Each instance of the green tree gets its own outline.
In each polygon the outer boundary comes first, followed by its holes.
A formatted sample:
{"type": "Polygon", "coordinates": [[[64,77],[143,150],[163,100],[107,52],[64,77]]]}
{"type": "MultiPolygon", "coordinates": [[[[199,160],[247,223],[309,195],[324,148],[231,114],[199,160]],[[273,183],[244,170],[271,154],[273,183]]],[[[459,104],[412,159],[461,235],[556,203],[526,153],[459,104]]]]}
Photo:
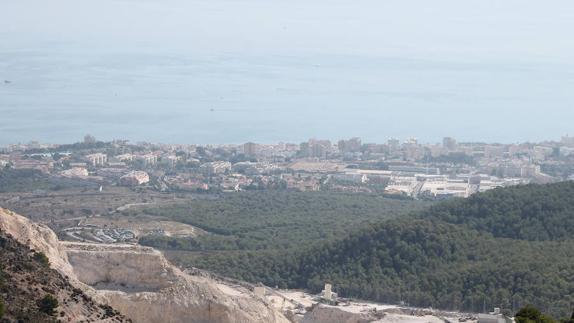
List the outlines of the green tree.
{"type": "Polygon", "coordinates": [[[563,323],[574,323],[574,312],[573,312],[570,318],[565,320],[562,320],[563,323]]]}
{"type": "Polygon", "coordinates": [[[0,299],[0,318],[2,318],[4,314],[5,310],[5,306],[3,301],[4,300],[0,299]]]}
{"type": "Polygon", "coordinates": [[[55,314],[55,310],[59,305],[58,300],[53,296],[49,294],[48,294],[40,300],[38,302],[38,306],[40,311],[45,313],[49,315],[53,315],[55,314]]]}
{"type": "Polygon", "coordinates": [[[554,320],[542,314],[542,312],[538,309],[532,305],[527,305],[521,309],[515,314],[515,319],[517,323],[554,323],[554,320]]]}
{"type": "Polygon", "coordinates": [[[47,256],[42,252],[36,252],[33,257],[34,259],[35,260],[43,265],[48,266],[50,265],[49,260],[47,256]]]}

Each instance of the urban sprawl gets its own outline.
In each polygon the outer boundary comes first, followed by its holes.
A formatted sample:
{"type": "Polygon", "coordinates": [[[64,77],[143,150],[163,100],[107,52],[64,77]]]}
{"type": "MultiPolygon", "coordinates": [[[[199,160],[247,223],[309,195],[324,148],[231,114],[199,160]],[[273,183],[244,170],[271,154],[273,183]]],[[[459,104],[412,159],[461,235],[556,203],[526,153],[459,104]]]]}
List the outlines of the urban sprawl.
{"type": "Polygon", "coordinates": [[[132,144],[124,140],[101,142],[88,134],[81,143],[65,145],[42,144],[34,142],[0,148],[0,168],[32,169],[54,177],[79,179],[96,183],[101,189],[108,185],[117,185],[146,188],[166,192],[231,192],[247,190],[263,190],[334,191],[376,193],[421,199],[442,199],[450,197],[468,197],[474,193],[507,186],[530,183],[544,183],[574,179],[574,137],[565,136],[559,141],[513,144],[458,143],[456,139],[447,137],[440,144],[422,144],[413,138],[402,141],[390,138],[386,143],[363,143],[359,137],[336,142],[312,139],[300,144],[285,143],[271,144],[246,143],[241,145],[177,145],[144,143],[132,144]]]}

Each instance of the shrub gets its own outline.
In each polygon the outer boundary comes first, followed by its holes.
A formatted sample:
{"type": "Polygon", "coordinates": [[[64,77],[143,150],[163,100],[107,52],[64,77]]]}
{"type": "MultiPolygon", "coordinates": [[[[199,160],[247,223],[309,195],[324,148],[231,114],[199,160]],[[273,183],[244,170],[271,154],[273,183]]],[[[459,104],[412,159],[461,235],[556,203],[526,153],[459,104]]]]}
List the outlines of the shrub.
{"type": "Polygon", "coordinates": [[[42,252],[36,252],[33,257],[36,261],[44,265],[49,266],[49,260],[47,256],[42,252]]]}
{"type": "Polygon", "coordinates": [[[515,318],[516,322],[521,323],[554,323],[554,320],[549,317],[544,315],[540,310],[535,307],[531,305],[527,305],[522,308],[516,313],[515,318]]]}
{"type": "Polygon", "coordinates": [[[4,286],[6,280],[4,271],[3,271],[1,267],[0,270],[0,288],[1,290],[4,286]]]}
{"type": "Polygon", "coordinates": [[[0,299],[0,318],[2,318],[4,314],[5,310],[5,306],[3,301],[4,300],[0,299]]]}
{"type": "Polygon", "coordinates": [[[53,315],[55,314],[55,310],[58,306],[59,305],[57,299],[53,296],[49,294],[48,293],[45,297],[38,301],[39,310],[49,315],[53,315]]]}

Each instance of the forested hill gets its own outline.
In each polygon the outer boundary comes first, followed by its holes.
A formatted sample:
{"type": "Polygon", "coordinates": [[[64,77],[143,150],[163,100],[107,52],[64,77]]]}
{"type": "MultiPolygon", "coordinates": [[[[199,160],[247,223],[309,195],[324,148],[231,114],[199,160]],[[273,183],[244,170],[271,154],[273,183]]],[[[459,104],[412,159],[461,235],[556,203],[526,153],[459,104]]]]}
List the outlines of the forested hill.
{"type": "Polygon", "coordinates": [[[474,195],[467,199],[458,199],[437,204],[421,214],[422,217],[439,219],[448,223],[464,225],[476,230],[490,233],[497,237],[528,240],[553,240],[570,239],[574,237],[574,181],[544,185],[529,185],[495,189],[481,194],[474,195]]]}
{"type": "Polygon", "coordinates": [[[282,252],[263,254],[238,253],[210,259],[209,267],[227,275],[256,282],[292,288],[306,288],[318,293],[325,282],[332,282],[340,295],[390,303],[405,302],[412,305],[467,311],[482,312],[498,306],[509,312],[530,303],[559,318],[571,314],[571,306],[574,302],[574,193],[574,182],[542,186],[532,185],[494,190],[465,200],[448,201],[435,206],[413,218],[392,219],[359,231],[342,240],[319,245],[309,250],[286,254],[282,252]]]}

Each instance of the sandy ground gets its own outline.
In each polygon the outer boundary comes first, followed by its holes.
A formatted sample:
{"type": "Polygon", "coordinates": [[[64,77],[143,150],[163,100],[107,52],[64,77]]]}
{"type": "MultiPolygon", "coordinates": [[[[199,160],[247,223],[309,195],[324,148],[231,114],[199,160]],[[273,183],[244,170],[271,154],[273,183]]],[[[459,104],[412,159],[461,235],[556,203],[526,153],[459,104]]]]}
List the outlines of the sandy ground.
{"type": "MultiPolygon", "coordinates": [[[[468,317],[472,315],[462,313],[452,312],[436,311],[431,309],[413,308],[407,308],[394,305],[382,304],[363,301],[352,301],[347,304],[341,304],[337,306],[330,306],[322,304],[321,307],[331,308],[355,314],[378,312],[384,312],[385,314],[383,319],[373,321],[372,323],[444,323],[446,318],[451,321],[455,322],[464,317],[467,323],[476,323],[476,319],[468,317]]],[[[318,303],[316,295],[312,295],[300,290],[271,290],[272,296],[267,295],[267,300],[271,302],[276,308],[284,310],[294,310],[299,305],[309,308],[318,303]]]]}
{"type": "MultiPolygon", "coordinates": [[[[301,304],[306,307],[310,307],[315,303],[317,303],[311,298],[314,297],[304,292],[295,290],[279,290],[278,289],[277,294],[279,294],[287,300],[291,301],[292,300],[293,300],[292,304],[301,304]]],[[[279,296],[275,296],[276,298],[280,298],[279,296]]]]}
{"type": "Polygon", "coordinates": [[[392,314],[387,316],[383,319],[371,323],[444,323],[444,320],[440,319],[439,317],[427,315],[423,316],[416,316],[406,315],[392,314]]]}
{"type": "Polygon", "coordinates": [[[235,288],[229,285],[220,283],[217,283],[216,285],[218,289],[222,291],[224,293],[230,296],[246,296],[250,295],[245,291],[240,290],[242,289],[235,288]]]}

